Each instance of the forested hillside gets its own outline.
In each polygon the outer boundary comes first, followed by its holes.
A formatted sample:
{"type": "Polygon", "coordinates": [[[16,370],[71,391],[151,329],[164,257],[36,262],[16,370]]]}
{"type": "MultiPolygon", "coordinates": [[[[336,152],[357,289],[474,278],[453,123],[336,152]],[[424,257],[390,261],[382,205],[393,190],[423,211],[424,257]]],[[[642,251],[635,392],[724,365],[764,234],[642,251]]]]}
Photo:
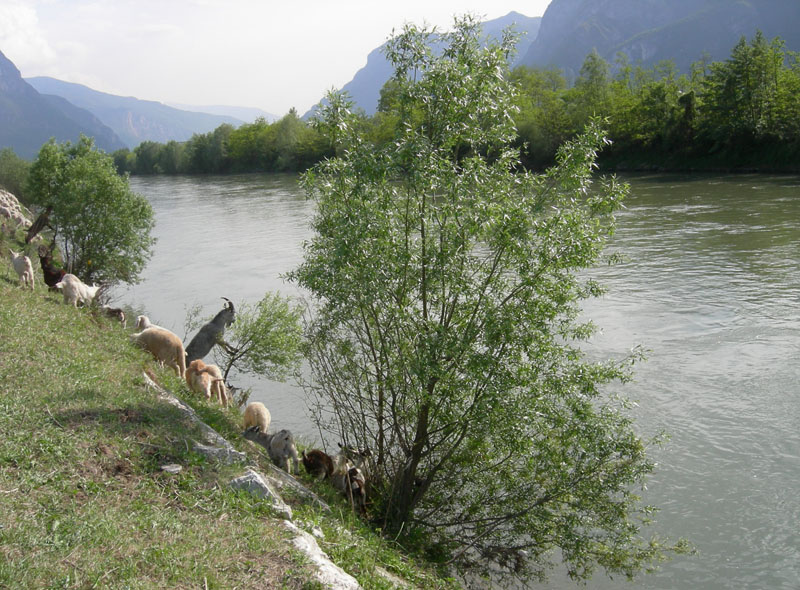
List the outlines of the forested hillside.
{"type": "Polygon", "coordinates": [[[563,70],[568,80],[573,81],[578,75],[585,56],[594,49],[608,62],[613,62],[619,52],[625,54],[630,62],[648,68],[664,60],[672,60],[679,72],[688,73],[692,63],[698,60],[716,61],[723,60],[741,35],[751,38],[760,29],[767,37],[781,36],[790,49],[800,50],[800,2],[791,0],[553,0],[543,16],[538,35],[519,63],[531,67],[554,67],[563,70]]]}

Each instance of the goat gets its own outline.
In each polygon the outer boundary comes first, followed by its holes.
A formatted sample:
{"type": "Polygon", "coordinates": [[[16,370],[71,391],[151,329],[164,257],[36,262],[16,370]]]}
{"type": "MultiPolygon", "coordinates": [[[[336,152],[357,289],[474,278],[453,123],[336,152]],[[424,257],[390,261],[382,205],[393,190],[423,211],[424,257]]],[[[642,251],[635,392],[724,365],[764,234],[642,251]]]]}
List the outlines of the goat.
{"type": "Polygon", "coordinates": [[[272,461],[289,474],[293,473],[290,469],[290,458],[294,466],[294,472],[299,475],[299,464],[297,451],[292,433],[288,430],[284,429],[274,434],[269,434],[260,431],[259,426],[252,426],[244,431],[243,435],[246,439],[257,443],[266,448],[272,461]]]}
{"type": "Polygon", "coordinates": [[[271,414],[264,404],[260,402],[253,402],[248,404],[245,409],[243,419],[244,427],[245,431],[254,426],[258,426],[260,431],[266,433],[268,430],[271,420],[271,414]]]}
{"type": "Polygon", "coordinates": [[[204,393],[207,400],[214,396],[216,396],[220,404],[227,408],[228,402],[227,392],[220,369],[215,365],[206,365],[201,359],[194,359],[186,369],[185,375],[185,379],[190,389],[196,393],[204,393]]]}
{"type": "Polygon", "coordinates": [[[114,308],[107,305],[102,305],[100,309],[101,309],[102,313],[108,317],[116,319],[122,324],[123,328],[127,327],[126,326],[126,317],[123,309],[119,308],[114,308]]]}
{"type": "Polygon", "coordinates": [[[45,246],[39,246],[38,253],[45,283],[51,291],[56,289],[55,285],[65,276],[66,272],[65,270],[56,266],[53,261],[51,249],[45,246]]]}
{"type": "Polygon", "coordinates": [[[139,333],[130,335],[131,341],[150,352],[157,361],[173,368],[181,378],[185,378],[186,371],[185,360],[185,353],[181,339],[176,335],[170,331],[159,327],[150,327],[139,333]]]}
{"type": "Polygon", "coordinates": [[[307,472],[318,479],[324,479],[332,476],[334,469],[333,459],[326,453],[318,449],[313,449],[307,452],[304,450],[302,453],[302,462],[307,472]]]}
{"type": "Polygon", "coordinates": [[[55,284],[55,288],[60,289],[62,292],[65,304],[69,304],[77,307],[79,301],[87,306],[90,305],[100,288],[100,286],[94,285],[90,286],[85,284],[75,275],[67,273],[59,282],[55,284]]]}
{"type": "Polygon", "coordinates": [[[19,278],[20,286],[30,285],[31,290],[34,290],[34,276],[32,264],[30,258],[23,253],[19,253],[9,250],[11,254],[13,267],[19,278]]]}
{"type": "Polygon", "coordinates": [[[196,359],[203,359],[217,342],[228,349],[232,348],[223,340],[224,330],[235,321],[235,312],[233,303],[228,299],[223,297],[227,302],[221,311],[210,321],[203,325],[199,331],[190,342],[186,349],[186,363],[190,362],[196,359]]]}
{"type": "Polygon", "coordinates": [[[339,443],[340,451],[333,459],[334,470],[331,479],[333,486],[347,497],[353,506],[358,508],[360,514],[366,517],[366,503],[367,493],[366,478],[362,469],[366,467],[365,459],[371,455],[370,449],[358,450],[347,447],[339,443]],[[352,465],[348,458],[348,453],[353,454],[359,465],[352,465]]]}
{"type": "Polygon", "coordinates": [[[344,445],[342,443],[338,443],[340,450],[339,454],[343,456],[357,468],[361,470],[366,474],[368,471],[368,466],[367,459],[372,456],[372,454],[369,448],[360,449],[344,445]]]}

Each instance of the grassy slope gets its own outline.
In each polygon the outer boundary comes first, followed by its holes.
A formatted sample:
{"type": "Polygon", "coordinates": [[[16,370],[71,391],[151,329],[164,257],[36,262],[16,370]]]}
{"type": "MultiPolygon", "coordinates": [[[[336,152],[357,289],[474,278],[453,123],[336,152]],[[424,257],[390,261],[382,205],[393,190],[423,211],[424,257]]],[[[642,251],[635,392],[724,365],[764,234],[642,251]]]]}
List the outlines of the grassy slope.
{"type": "MultiPolygon", "coordinates": [[[[205,420],[252,457],[256,454],[239,435],[239,415],[191,398],[173,372],[157,369],[145,353],[131,345],[120,324],[62,304],[60,295],[47,293],[38,270],[36,291],[22,290],[6,257],[0,263],[0,588],[303,588],[315,586],[302,556],[287,548],[286,534],[263,504],[246,494],[231,492],[226,483],[243,472],[243,467],[227,467],[208,461],[188,450],[200,434],[174,409],[143,387],[142,368],[152,367],[161,383],[193,405],[205,420]],[[159,468],[168,462],[183,465],[182,473],[170,476],[159,468]]],[[[310,484],[333,504],[335,516],[327,516],[294,501],[296,523],[319,526],[327,534],[321,548],[368,589],[392,587],[376,572],[376,565],[400,575],[419,588],[453,587],[452,583],[419,566],[353,516],[326,483],[310,484]]]]}

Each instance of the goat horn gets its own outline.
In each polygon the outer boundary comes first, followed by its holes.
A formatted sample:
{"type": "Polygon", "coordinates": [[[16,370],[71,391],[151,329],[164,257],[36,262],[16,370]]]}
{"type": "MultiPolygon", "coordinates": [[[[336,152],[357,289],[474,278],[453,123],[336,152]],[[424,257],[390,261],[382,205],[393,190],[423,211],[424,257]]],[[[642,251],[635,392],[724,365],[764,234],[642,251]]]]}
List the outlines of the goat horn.
{"type": "Polygon", "coordinates": [[[220,297],[223,299],[226,301],[227,301],[226,307],[227,307],[233,311],[234,310],[234,306],[231,300],[225,297],[220,297]]]}

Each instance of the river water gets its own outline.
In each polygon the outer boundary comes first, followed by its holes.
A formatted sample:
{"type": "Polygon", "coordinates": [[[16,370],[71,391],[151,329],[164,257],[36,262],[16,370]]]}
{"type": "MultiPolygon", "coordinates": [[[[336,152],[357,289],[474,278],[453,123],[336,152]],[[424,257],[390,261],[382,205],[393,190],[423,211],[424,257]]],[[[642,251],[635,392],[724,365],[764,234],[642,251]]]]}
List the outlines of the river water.
{"type": "MultiPolygon", "coordinates": [[[[800,268],[800,176],[701,176],[650,175],[629,177],[632,189],[626,208],[618,216],[618,231],[608,249],[624,254],[625,263],[590,271],[608,287],[608,294],[585,305],[585,312],[603,331],[586,346],[587,355],[600,358],[622,356],[637,344],[648,350],[648,361],[637,366],[635,381],[621,390],[638,404],[633,410],[638,430],[646,437],[663,430],[672,437],[665,446],[650,451],[659,464],[644,498],[661,509],[652,530],[669,537],[687,537],[699,552],[664,564],[659,572],[628,584],[596,575],[587,588],[685,589],[800,589],[800,371],[798,367],[800,268]]],[[[222,295],[236,302],[257,302],[268,289],[299,296],[299,291],[280,277],[299,263],[313,205],[304,199],[294,176],[244,176],[193,178],[132,178],[132,189],[148,198],[155,209],[157,246],[140,284],[120,293],[118,301],[140,307],[155,321],[183,336],[187,308],[198,303],[209,317],[222,307],[222,295]]],[[[294,386],[239,376],[236,381],[253,388],[252,400],[264,401],[271,410],[275,427],[288,427],[308,440],[319,438],[307,415],[303,392],[294,386]]],[[[546,588],[575,587],[557,570],[546,588]]]]}

